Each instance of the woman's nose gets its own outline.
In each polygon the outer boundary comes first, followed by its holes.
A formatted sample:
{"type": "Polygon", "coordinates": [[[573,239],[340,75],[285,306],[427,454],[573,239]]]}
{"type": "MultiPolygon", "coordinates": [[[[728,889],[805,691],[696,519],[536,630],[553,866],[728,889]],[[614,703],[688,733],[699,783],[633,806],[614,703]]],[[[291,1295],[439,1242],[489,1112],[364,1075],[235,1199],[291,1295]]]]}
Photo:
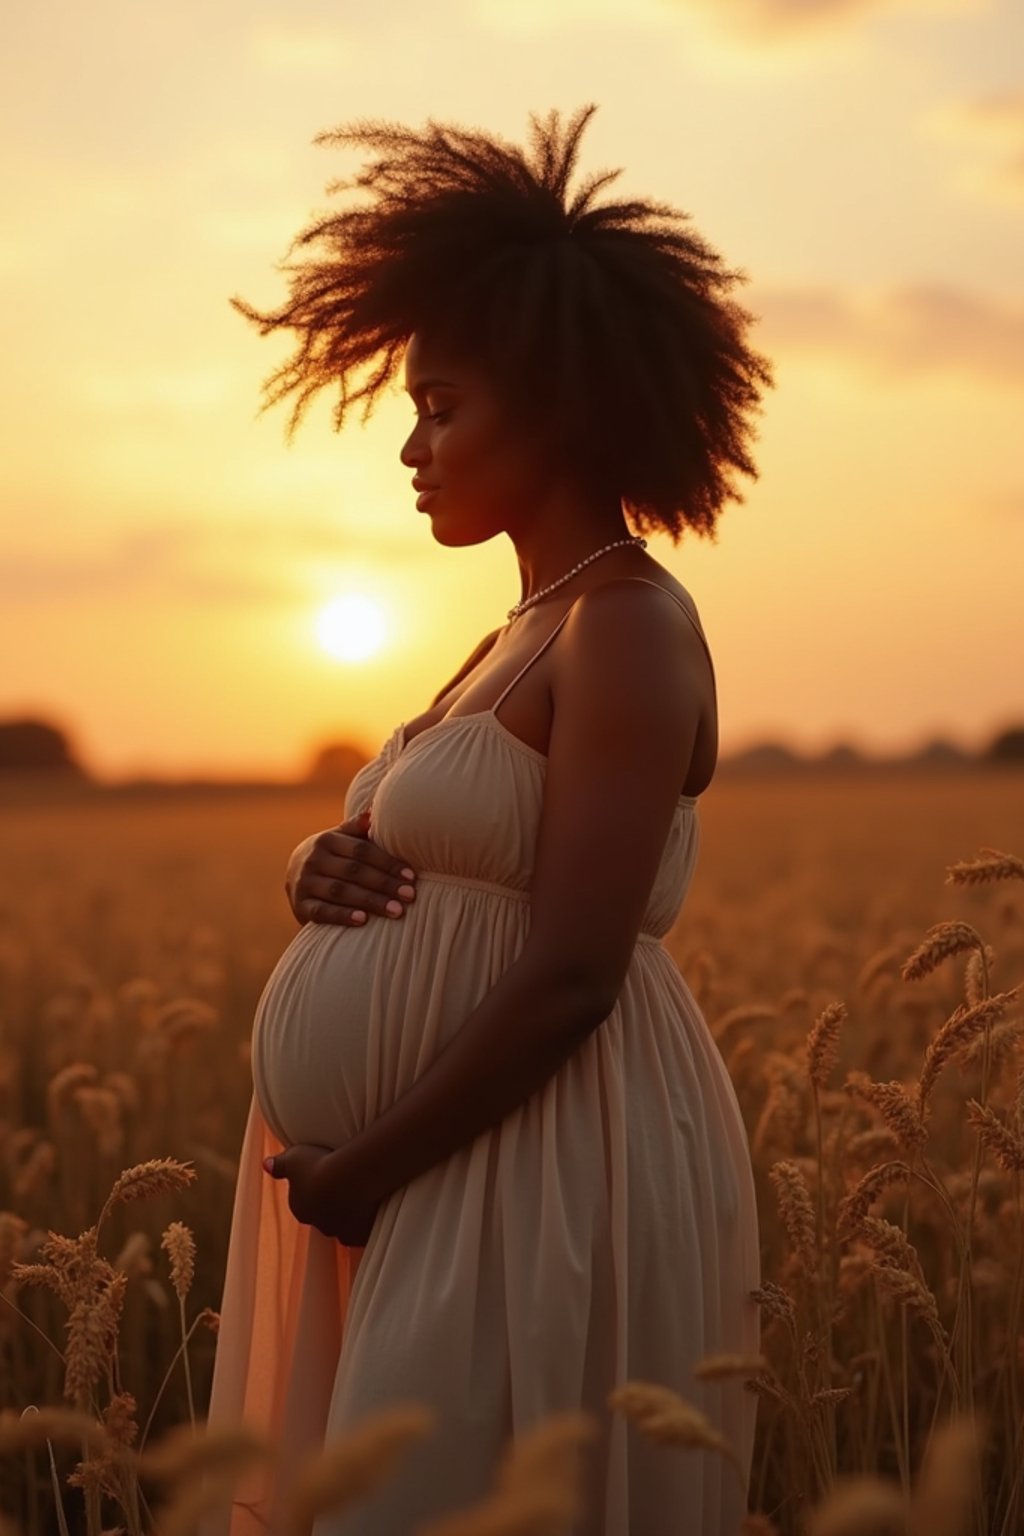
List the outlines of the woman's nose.
{"type": "Polygon", "coordinates": [[[426,460],[424,447],[415,445],[415,431],[406,439],[400,451],[400,460],[408,467],[416,468],[422,466],[426,460]]]}

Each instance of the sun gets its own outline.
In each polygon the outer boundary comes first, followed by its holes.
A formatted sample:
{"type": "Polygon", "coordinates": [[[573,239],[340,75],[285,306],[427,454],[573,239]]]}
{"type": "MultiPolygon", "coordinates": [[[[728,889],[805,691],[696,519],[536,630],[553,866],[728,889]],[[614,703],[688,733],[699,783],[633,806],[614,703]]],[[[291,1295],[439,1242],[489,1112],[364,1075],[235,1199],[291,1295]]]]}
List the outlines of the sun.
{"type": "Polygon", "coordinates": [[[382,609],[374,601],[357,594],[347,594],[333,600],[318,613],[316,621],[317,636],[322,649],[339,659],[352,662],[359,662],[374,654],[380,647],[384,638],[386,627],[382,609]]]}

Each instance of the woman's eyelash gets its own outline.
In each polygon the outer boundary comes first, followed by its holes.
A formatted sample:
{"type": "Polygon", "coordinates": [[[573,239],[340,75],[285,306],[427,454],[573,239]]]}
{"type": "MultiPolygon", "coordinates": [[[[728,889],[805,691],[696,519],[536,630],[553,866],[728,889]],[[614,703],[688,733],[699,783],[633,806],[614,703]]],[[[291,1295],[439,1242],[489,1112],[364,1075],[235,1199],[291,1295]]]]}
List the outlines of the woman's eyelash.
{"type": "MultiPolygon", "coordinates": [[[[451,414],[452,407],[435,413],[426,413],[426,418],[435,422],[439,422],[451,414]]],[[[420,419],[418,414],[416,420],[420,419]]]]}

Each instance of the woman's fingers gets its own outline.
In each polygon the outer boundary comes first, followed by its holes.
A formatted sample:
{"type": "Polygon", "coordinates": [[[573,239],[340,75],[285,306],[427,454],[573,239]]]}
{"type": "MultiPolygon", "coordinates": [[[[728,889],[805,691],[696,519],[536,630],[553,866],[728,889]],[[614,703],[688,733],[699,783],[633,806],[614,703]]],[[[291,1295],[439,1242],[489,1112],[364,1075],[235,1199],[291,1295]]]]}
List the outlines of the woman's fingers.
{"type": "Polygon", "coordinates": [[[298,903],[305,908],[306,920],[319,922],[328,921],[345,924],[362,921],[354,916],[356,912],[399,919],[414,898],[414,888],[406,882],[400,883],[405,891],[413,893],[400,897],[391,894],[388,888],[376,890],[352,882],[330,877],[313,877],[304,881],[298,903]],[[315,916],[311,908],[317,908],[315,916]]]}
{"type": "Polygon", "coordinates": [[[400,916],[405,903],[414,899],[415,885],[402,871],[407,867],[404,860],[396,859],[371,842],[353,844],[345,835],[337,839],[323,838],[308,860],[298,883],[297,895],[357,909],[362,908],[381,914],[387,913],[389,901],[397,910],[392,915],[400,916]]]}
{"type": "Polygon", "coordinates": [[[404,859],[396,858],[364,835],[347,833],[339,829],[331,829],[318,835],[311,853],[311,861],[321,864],[330,859],[353,861],[386,875],[399,876],[406,863],[404,859]]]}
{"type": "Polygon", "coordinates": [[[301,898],[296,901],[294,910],[301,924],[309,922],[339,926],[363,926],[367,920],[367,910],[365,906],[358,908],[314,898],[301,898]]]}
{"type": "Polygon", "coordinates": [[[360,818],[351,818],[337,827],[318,833],[299,869],[292,892],[293,909],[298,920],[358,926],[373,915],[401,918],[407,904],[415,898],[414,875],[412,881],[404,871],[408,868],[404,860],[395,858],[357,829],[361,824],[360,818]]]}
{"type": "Polygon", "coordinates": [[[322,857],[310,861],[308,871],[311,877],[338,881],[351,888],[385,895],[387,897],[397,896],[403,887],[414,888],[415,882],[407,879],[400,871],[404,867],[400,862],[397,869],[392,868],[384,869],[359,859],[349,859],[330,857],[322,857]]]}

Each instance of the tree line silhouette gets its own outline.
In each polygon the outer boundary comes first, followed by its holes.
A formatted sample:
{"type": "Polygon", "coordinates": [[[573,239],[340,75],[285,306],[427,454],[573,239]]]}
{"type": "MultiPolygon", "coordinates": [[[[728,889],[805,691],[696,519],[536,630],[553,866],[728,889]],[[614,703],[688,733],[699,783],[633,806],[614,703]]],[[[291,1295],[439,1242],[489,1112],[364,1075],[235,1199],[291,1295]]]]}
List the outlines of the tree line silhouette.
{"type": "MultiPolygon", "coordinates": [[[[811,770],[865,769],[883,767],[1024,767],[1024,722],[999,729],[979,751],[970,752],[938,737],[912,752],[887,758],[869,757],[853,746],[842,742],[815,756],[800,755],[784,743],[768,741],[721,758],[717,769],[721,775],[776,775],[811,770]]],[[[84,786],[97,783],[64,729],[37,717],[0,720],[0,780],[22,780],[84,786]]],[[[311,786],[345,786],[368,758],[356,743],[337,740],[323,745],[313,751],[307,771],[294,783],[311,786]]]]}

